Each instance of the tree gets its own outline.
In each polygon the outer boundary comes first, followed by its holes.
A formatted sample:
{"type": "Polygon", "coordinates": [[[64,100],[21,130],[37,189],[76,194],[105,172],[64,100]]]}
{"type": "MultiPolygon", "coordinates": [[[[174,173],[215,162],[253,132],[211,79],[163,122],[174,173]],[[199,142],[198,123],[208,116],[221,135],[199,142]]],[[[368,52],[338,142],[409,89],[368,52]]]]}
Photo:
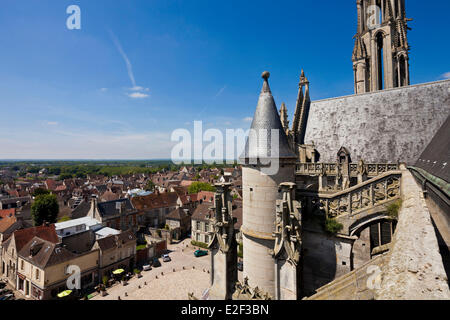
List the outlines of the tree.
{"type": "Polygon", "coordinates": [[[51,223],[55,223],[59,212],[59,207],[56,195],[50,194],[43,194],[37,196],[34,202],[31,207],[31,212],[35,227],[41,225],[45,222],[51,223]]]}
{"type": "Polygon", "coordinates": [[[153,181],[149,180],[146,185],[145,188],[146,191],[154,191],[155,187],[155,183],[154,185],[153,181]]]}
{"type": "Polygon", "coordinates": [[[190,194],[198,193],[200,191],[210,191],[214,192],[217,190],[213,186],[207,183],[203,182],[193,182],[188,188],[189,195],[190,194]]]}
{"type": "Polygon", "coordinates": [[[38,197],[36,196],[50,194],[50,191],[46,189],[40,188],[36,188],[38,189],[35,189],[32,195],[34,197],[38,197]]]}

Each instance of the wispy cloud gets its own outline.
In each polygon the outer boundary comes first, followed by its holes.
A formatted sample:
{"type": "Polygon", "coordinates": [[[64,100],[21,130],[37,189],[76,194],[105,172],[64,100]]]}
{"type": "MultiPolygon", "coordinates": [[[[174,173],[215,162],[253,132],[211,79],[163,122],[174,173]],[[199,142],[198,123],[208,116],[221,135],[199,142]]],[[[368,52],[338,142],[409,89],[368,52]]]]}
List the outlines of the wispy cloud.
{"type": "Polygon", "coordinates": [[[442,80],[443,79],[447,79],[445,80],[450,79],[450,72],[447,72],[441,75],[442,80]]]}
{"type": "Polygon", "coordinates": [[[225,90],[227,86],[226,85],[224,86],[218,91],[214,97],[215,98],[219,97],[224,91],[225,90]]]}
{"type": "Polygon", "coordinates": [[[103,92],[107,92],[108,90],[108,88],[101,88],[100,91],[103,92]]]}
{"type": "Polygon", "coordinates": [[[133,86],[129,89],[136,92],[127,95],[132,98],[145,98],[149,96],[150,95],[142,93],[143,91],[148,93],[149,89],[150,88],[145,88],[137,85],[135,79],[132,65],[121,44],[117,38],[111,30],[108,30],[110,34],[111,38],[120,54],[122,57],[126,65],[129,78],[132,85],[133,86]]]}
{"type": "Polygon", "coordinates": [[[134,92],[132,93],[128,93],[128,96],[132,98],[137,99],[147,98],[149,95],[144,93],[138,92],[134,92]]]}
{"type": "Polygon", "coordinates": [[[140,86],[136,86],[129,89],[132,91],[143,91],[148,92],[149,90],[149,88],[145,88],[140,86]]]}
{"type": "Polygon", "coordinates": [[[59,124],[58,122],[54,121],[47,121],[46,124],[51,126],[55,126],[59,124]]]}
{"type": "Polygon", "coordinates": [[[251,117],[246,117],[242,120],[245,122],[252,122],[253,118],[251,117]]]}

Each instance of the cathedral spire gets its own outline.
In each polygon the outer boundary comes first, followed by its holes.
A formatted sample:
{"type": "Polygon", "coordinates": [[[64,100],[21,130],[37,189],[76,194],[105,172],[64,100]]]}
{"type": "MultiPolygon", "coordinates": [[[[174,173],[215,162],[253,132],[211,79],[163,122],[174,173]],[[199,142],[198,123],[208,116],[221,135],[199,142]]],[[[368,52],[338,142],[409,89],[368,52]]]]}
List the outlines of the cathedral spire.
{"type": "Polygon", "coordinates": [[[355,83],[354,83],[356,94],[410,85],[409,84],[409,48],[407,40],[407,32],[408,28],[407,23],[411,19],[406,19],[405,14],[405,0],[357,0],[357,33],[354,38],[355,44],[352,57],[355,83]]]}

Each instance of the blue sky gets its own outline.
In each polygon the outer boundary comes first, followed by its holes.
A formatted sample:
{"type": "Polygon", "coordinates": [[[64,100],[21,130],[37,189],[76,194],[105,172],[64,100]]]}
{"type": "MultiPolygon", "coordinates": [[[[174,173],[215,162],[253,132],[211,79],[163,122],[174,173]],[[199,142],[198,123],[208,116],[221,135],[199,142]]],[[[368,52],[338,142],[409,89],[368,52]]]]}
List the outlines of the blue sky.
{"type": "MultiPolygon", "coordinates": [[[[356,6],[354,0],[326,1],[220,1],[192,0],[188,1],[94,0],[2,0],[0,14],[0,159],[81,159],[136,159],[169,158],[172,144],[170,134],[177,128],[193,129],[193,120],[202,120],[204,128],[249,128],[262,82],[260,75],[265,69],[271,72],[270,84],[278,107],[284,100],[291,116],[294,111],[299,73],[302,67],[311,83],[312,100],[353,94],[353,76],[351,56],[356,25],[356,6]],[[68,30],[66,8],[74,3],[81,8],[81,30],[68,30]]],[[[409,23],[413,30],[409,32],[411,79],[412,84],[439,80],[450,76],[448,53],[450,49],[448,18],[450,2],[446,0],[434,0],[432,5],[419,1],[406,0],[407,15],[415,20],[409,23]]]]}

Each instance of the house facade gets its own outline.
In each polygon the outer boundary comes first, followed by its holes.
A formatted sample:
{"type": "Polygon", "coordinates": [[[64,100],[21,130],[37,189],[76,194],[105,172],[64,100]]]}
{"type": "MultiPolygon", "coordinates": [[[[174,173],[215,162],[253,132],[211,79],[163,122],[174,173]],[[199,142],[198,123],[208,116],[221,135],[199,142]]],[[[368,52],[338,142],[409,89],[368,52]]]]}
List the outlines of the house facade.
{"type": "Polygon", "coordinates": [[[56,233],[54,225],[45,225],[41,226],[18,230],[14,231],[8,239],[2,243],[2,252],[1,273],[4,279],[6,279],[11,286],[15,288],[17,283],[16,279],[18,260],[18,252],[35,236],[55,244],[60,242],[56,233]]]}
{"type": "Polygon", "coordinates": [[[27,297],[37,300],[45,300],[56,299],[58,293],[68,289],[84,289],[95,285],[98,281],[98,271],[99,250],[94,250],[81,254],[76,254],[66,249],[60,244],[56,244],[42,239],[38,237],[35,237],[27,243],[18,254],[18,259],[17,280],[16,288],[27,297]],[[79,283],[75,278],[71,279],[71,274],[76,271],[80,272],[79,283]]]}
{"type": "Polygon", "coordinates": [[[101,281],[104,275],[110,277],[113,271],[119,268],[130,271],[134,266],[136,262],[136,236],[129,230],[117,235],[111,235],[97,240],[93,246],[93,250],[99,250],[99,260],[98,279],[101,281]]]}

